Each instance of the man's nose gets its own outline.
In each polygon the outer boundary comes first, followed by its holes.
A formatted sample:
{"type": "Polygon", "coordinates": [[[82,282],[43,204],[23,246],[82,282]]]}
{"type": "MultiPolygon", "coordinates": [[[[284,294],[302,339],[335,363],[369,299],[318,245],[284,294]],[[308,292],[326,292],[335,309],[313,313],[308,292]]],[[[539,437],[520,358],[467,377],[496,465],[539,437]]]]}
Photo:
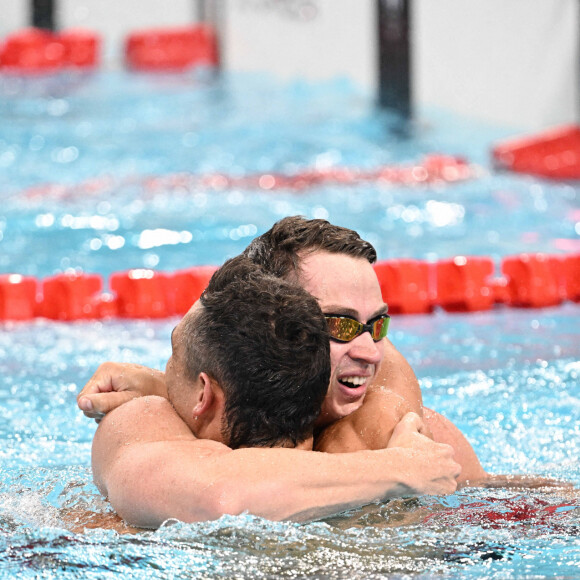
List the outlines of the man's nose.
{"type": "Polygon", "coordinates": [[[362,360],[370,364],[378,364],[382,359],[384,348],[383,350],[381,343],[384,341],[375,342],[372,338],[370,332],[364,332],[350,342],[349,354],[350,358],[362,360]]]}

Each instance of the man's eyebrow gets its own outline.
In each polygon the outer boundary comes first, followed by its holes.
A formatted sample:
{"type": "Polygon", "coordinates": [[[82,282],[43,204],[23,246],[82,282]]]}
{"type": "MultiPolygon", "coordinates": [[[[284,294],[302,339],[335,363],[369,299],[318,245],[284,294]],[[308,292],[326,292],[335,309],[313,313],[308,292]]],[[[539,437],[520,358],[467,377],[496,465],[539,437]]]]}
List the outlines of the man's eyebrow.
{"type": "MultiPolygon", "coordinates": [[[[353,318],[358,320],[358,311],[351,308],[338,305],[327,305],[323,310],[325,315],[330,315],[345,316],[353,318]]],[[[379,308],[369,317],[367,321],[359,321],[362,322],[367,322],[387,313],[388,309],[388,304],[384,304],[379,308]]]]}

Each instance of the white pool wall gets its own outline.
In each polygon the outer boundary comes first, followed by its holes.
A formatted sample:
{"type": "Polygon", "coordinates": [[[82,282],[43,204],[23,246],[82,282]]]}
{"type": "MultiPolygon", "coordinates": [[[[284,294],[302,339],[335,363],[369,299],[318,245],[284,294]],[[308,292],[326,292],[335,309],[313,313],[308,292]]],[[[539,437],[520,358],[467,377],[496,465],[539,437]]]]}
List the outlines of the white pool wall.
{"type": "Polygon", "coordinates": [[[414,82],[417,103],[437,106],[471,117],[503,126],[535,130],[580,120],[580,2],[576,0],[414,0],[414,82]]]}
{"type": "MultiPolygon", "coordinates": [[[[580,3],[576,0],[414,0],[412,6],[413,70],[412,80],[414,105],[419,117],[424,109],[433,107],[519,131],[535,131],[580,120],[580,3]]],[[[299,78],[320,80],[346,76],[365,89],[377,91],[376,0],[205,0],[221,9],[222,59],[227,70],[269,72],[284,80],[299,78]]],[[[82,26],[102,34],[104,62],[110,66],[122,62],[124,40],[129,31],[156,26],[175,26],[195,21],[201,13],[202,0],[57,0],[59,25],[63,28],[82,26]]],[[[30,0],[0,0],[0,36],[28,25],[30,0]]],[[[383,0],[395,4],[400,0],[383,0]]]]}

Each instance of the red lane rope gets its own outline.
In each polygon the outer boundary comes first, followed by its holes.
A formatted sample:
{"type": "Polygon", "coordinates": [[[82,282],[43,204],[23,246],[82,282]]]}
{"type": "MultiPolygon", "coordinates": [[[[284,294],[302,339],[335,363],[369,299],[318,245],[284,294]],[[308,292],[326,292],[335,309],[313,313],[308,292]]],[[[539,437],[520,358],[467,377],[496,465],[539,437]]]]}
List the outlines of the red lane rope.
{"type": "MultiPolygon", "coordinates": [[[[491,258],[461,256],[432,263],[420,260],[404,259],[378,262],[375,267],[383,295],[392,314],[432,313],[437,306],[449,312],[468,312],[488,310],[499,304],[509,307],[538,308],[557,305],[565,301],[580,302],[580,254],[564,255],[523,254],[504,258],[501,263],[502,276],[494,277],[495,265],[491,258]]],[[[64,321],[110,318],[161,318],[184,314],[199,297],[217,266],[199,266],[171,273],[140,269],[113,273],[109,280],[109,292],[103,292],[103,280],[99,274],[64,273],[41,280],[16,274],[0,274],[0,321],[32,319],[38,317],[64,321]]]]}
{"type": "Polygon", "coordinates": [[[413,187],[429,184],[458,182],[479,177],[485,172],[481,167],[470,163],[462,158],[431,153],[418,162],[405,165],[391,165],[365,170],[356,168],[338,167],[323,169],[307,169],[291,174],[275,173],[271,172],[239,176],[223,173],[200,174],[178,173],[165,176],[130,178],[120,182],[108,176],[99,177],[71,186],[59,184],[45,184],[31,187],[23,191],[21,195],[29,201],[40,201],[46,199],[62,201],[72,201],[82,198],[105,195],[124,187],[139,187],[142,198],[175,191],[183,192],[212,191],[218,192],[235,189],[260,190],[266,192],[273,192],[281,190],[304,191],[310,188],[323,185],[346,186],[358,183],[373,183],[379,185],[399,185],[413,187]]]}
{"type": "MultiPolygon", "coordinates": [[[[8,35],[0,45],[0,71],[18,75],[44,75],[72,69],[93,69],[98,65],[101,55],[102,37],[97,32],[83,29],[68,29],[57,33],[36,28],[25,28],[8,35]]],[[[210,66],[214,67],[219,65],[219,49],[217,35],[213,28],[203,24],[188,26],[150,29],[134,31],[128,34],[125,40],[125,64],[128,69],[143,71],[180,71],[197,66],[210,66]]]]}
{"type": "Polygon", "coordinates": [[[539,134],[516,138],[497,145],[492,149],[492,157],[496,165],[502,168],[517,172],[530,174],[552,179],[565,180],[580,180],[580,125],[572,124],[550,129],[539,134]]]}

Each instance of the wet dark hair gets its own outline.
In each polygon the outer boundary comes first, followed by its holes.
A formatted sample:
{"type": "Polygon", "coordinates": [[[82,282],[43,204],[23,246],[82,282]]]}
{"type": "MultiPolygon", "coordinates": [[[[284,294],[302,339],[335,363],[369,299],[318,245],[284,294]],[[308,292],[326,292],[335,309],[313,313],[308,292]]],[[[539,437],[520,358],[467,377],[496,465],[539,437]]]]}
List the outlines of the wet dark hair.
{"type": "Polygon", "coordinates": [[[287,279],[298,276],[300,269],[300,260],[305,254],[322,250],[327,252],[347,255],[351,257],[366,259],[372,265],[377,259],[376,251],[370,243],[363,240],[356,231],[334,225],[323,219],[307,219],[301,216],[290,216],[276,222],[272,228],[252,241],[242,254],[247,257],[273,275],[287,279]]]}
{"type": "Polygon", "coordinates": [[[256,446],[296,445],[312,435],[314,423],[318,417],[330,381],[330,347],[326,322],[317,301],[299,286],[272,276],[244,256],[239,256],[228,261],[214,274],[200,299],[203,307],[185,321],[186,367],[190,378],[195,379],[202,370],[216,380],[224,392],[225,412],[222,434],[226,443],[233,448],[256,446]]]}

